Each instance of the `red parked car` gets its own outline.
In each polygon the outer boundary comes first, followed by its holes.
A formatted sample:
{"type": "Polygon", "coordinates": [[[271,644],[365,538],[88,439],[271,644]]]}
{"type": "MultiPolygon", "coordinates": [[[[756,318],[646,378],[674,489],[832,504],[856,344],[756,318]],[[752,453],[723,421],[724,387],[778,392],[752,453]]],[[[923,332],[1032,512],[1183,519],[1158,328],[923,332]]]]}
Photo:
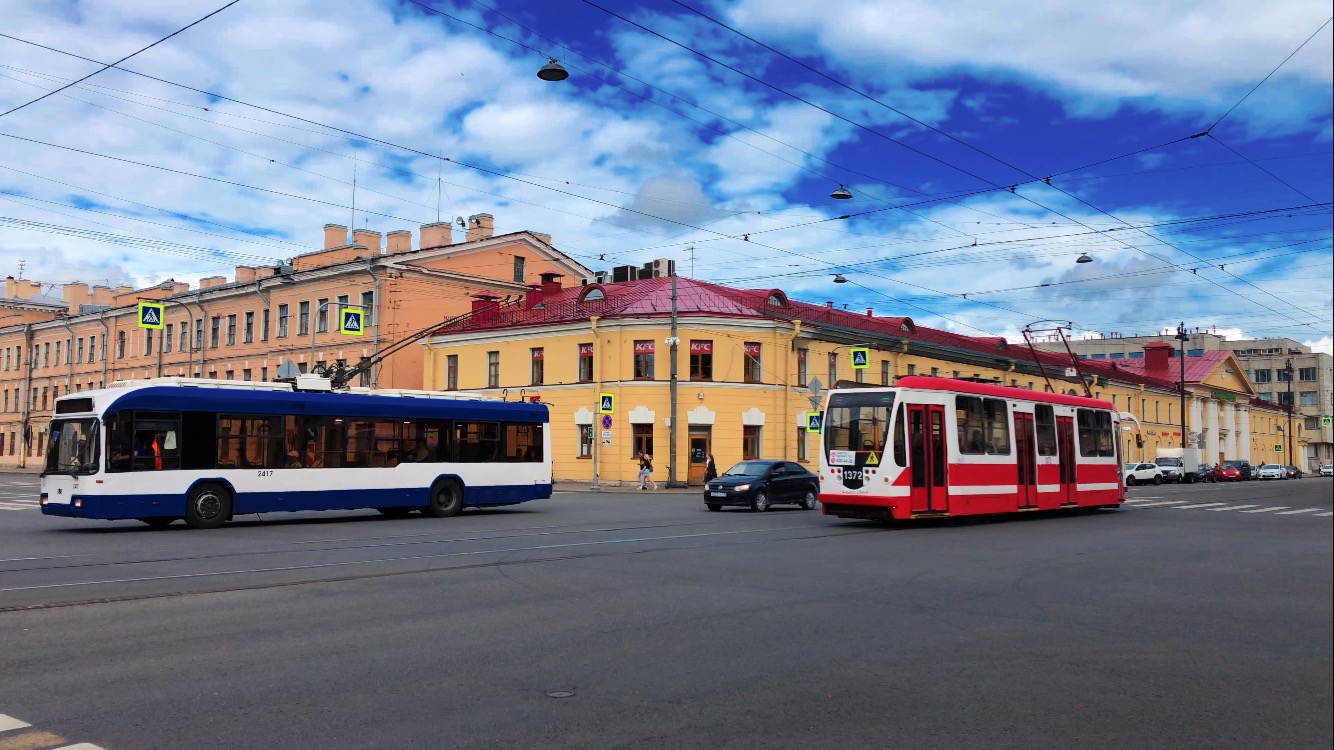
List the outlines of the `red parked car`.
{"type": "Polygon", "coordinates": [[[1241,470],[1237,467],[1229,465],[1218,465],[1213,468],[1210,481],[1235,481],[1239,482],[1244,480],[1241,470]]]}

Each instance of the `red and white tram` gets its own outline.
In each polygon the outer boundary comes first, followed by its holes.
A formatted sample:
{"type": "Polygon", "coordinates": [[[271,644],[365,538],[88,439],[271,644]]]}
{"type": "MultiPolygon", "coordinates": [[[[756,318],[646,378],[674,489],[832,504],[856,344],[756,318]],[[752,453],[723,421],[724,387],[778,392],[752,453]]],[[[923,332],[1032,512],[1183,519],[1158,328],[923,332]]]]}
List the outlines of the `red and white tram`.
{"type": "Polygon", "coordinates": [[[1092,506],[1117,507],[1125,496],[1119,453],[1119,416],[1113,404],[1102,400],[967,381],[924,377],[903,377],[895,388],[836,388],[828,397],[822,422],[823,444],[820,461],[822,512],[839,517],[881,520],[1002,513],[1092,506]]]}

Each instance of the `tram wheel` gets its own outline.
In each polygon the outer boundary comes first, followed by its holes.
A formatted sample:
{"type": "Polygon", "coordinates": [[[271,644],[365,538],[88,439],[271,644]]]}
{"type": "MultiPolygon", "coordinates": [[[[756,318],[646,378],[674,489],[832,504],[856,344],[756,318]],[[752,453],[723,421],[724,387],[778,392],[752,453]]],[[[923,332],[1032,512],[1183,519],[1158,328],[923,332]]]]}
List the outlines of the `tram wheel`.
{"type": "Polygon", "coordinates": [[[232,499],[226,488],[215,484],[201,484],[192,491],[187,499],[185,520],[188,525],[197,529],[213,529],[222,526],[231,515],[232,499]]]}
{"type": "Polygon", "coordinates": [[[433,517],[439,518],[456,516],[464,509],[464,497],[462,489],[454,482],[450,480],[444,480],[432,488],[430,505],[422,509],[423,514],[433,517]]]}
{"type": "Polygon", "coordinates": [[[178,519],[171,517],[146,517],[137,519],[138,520],[153,528],[165,528],[178,519]]]}
{"type": "Polygon", "coordinates": [[[801,507],[806,510],[814,510],[817,505],[817,497],[815,492],[811,489],[807,489],[801,502],[801,507]]]}
{"type": "Polygon", "coordinates": [[[712,512],[716,512],[721,510],[721,504],[715,503],[707,503],[706,506],[707,510],[712,512]]]}
{"type": "Polygon", "coordinates": [[[756,492],[751,504],[752,509],[757,512],[764,512],[768,510],[770,506],[767,495],[762,489],[756,492]]]}

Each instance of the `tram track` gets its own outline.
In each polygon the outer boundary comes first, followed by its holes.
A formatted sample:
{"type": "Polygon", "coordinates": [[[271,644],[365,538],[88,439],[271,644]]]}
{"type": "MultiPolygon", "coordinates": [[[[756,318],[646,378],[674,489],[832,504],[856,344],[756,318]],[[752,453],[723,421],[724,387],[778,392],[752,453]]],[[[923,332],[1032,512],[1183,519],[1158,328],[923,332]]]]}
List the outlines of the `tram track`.
{"type": "MultiPolygon", "coordinates": [[[[447,573],[493,567],[504,567],[709,548],[810,540],[877,533],[875,528],[832,529],[827,531],[761,539],[744,539],[726,544],[662,545],[654,547],[480,562],[446,566],[381,571],[295,580],[259,582],[191,590],[133,593],[103,597],[9,605],[0,605],[0,614],[190,596],[198,596],[434,573],[447,573]]],[[[787,531],[810,530],[811,526],[788,526],[764,529],[753,529],[573,542],[558,544],[446,552],[429,554],[268,567],[41,584],[0,588],[0,594],[170,581],[198,580],[228,576],[325,570],[355,566],[466,558],[477,556],[543,552],[560,549],[726,537],[787,531]]]]}

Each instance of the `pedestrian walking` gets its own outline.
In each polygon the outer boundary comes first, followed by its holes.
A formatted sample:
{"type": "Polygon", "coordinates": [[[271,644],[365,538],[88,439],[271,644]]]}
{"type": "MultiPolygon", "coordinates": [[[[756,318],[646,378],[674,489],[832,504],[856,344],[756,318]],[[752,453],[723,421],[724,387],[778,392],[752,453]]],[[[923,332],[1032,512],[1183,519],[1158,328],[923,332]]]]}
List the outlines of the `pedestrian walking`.
{"type": "Polygon", "coordinates": [[[704,476],[704,482],[706,483],[718,477],[718,474],[716,464],[713,456],[710,451],[706,456],[706,466],[704,476]]]}
{"type": "Polygon", "coordinates": [[[653,470],[652,462],[652,458],[650,454],[645,453],[640,455],[638,477],[640,490],[652,489],[657,490],[656,483],[651,480],[651,474],[653,470]]]}

